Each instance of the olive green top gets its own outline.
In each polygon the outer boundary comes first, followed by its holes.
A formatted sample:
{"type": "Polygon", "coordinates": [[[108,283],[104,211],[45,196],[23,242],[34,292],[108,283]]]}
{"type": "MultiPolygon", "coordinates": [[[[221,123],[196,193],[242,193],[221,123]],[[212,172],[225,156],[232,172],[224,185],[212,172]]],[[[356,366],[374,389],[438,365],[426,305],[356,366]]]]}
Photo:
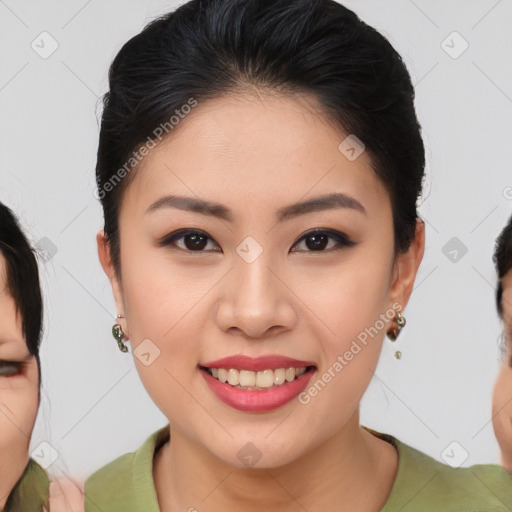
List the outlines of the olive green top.
{"type": "MultiPolygon", "coordinates": [[[[378,432],[363,426],[370,433],[392,444],[398,452],[398,470],[389,496],[381,512],[512,512],[512,475],[496,464],[476,465],[466,468],[454,468],[444,464],[389,435],[378,432]]],[[[152,434],[137,451],[123,455],[97,471],[87,479],[85,489],[86,498],[85,512],[160,512],[152,474],[153,457],[157,450],[169,439],[170,432],[168,424],[152,434]]]]}
{"type": "Polygon", "coordinates": [[[48,506],[49,479],[45,471],[37,462],[30,458],[25,468],[24,472],[10,493],[3,512],[42,512],[43,505],[48,506]]]}

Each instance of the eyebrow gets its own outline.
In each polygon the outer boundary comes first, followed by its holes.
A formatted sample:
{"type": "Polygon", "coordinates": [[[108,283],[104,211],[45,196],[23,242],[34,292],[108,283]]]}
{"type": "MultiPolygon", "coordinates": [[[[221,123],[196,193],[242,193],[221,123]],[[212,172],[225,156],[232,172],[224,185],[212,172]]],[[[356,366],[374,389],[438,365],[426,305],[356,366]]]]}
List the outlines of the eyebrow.
{"type": "MultiPolygon", "coordinates": [[[[344,193],[331,193],[280,208],[276,214],[277,222],[282,222],[308,213],[322,211],[337,208],[347,208],[352,209],[366,215],[367,213],[364,207],[358,200],[344,193]]],[[[165,208],[175,208],[211,216],[230,222],[234,220],[233,212],[224,205],[218,203],[197,198],[173,195],[168,195],[151,204],[146,211],[146,214],[165,208]]]]}

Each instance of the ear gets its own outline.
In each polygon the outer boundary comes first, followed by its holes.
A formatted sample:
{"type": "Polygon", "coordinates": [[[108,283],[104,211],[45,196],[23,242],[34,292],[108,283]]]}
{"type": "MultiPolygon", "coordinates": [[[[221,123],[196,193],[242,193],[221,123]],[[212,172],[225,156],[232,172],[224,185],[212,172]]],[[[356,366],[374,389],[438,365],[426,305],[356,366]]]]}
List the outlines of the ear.
{"type": "MultiPolygon", "coordinates": [[[[118,314],[120,315],[125,313],[125,308],[123,287],[117,274],[111,257],[110,246],[107,236],[103,230],[100,230],[96,236],[98,256],[102,267],[110,282],[118,314]]],[[[129,338],[125,317],[117,320],[121,325],[125,333],[129,338]]]]}
{"type": "Polygon", "coordinates": [[[424,254],[425,242],[425,224],[421,219],[417,218],[415,232],[415,237],[411,245],[407,251],[399,255],[394,263],[392,283],[390,291],[390,303],[398,302],[402,307],[402,312],[406,306],[412,292],[417,272],[424,254]]]}

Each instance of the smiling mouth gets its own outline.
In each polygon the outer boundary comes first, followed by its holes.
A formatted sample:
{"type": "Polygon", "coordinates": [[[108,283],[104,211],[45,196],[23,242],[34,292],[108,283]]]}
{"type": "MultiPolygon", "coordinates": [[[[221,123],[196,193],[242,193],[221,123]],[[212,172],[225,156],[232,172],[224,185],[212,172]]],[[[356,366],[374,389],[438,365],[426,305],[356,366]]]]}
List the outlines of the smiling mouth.
{"type": "Polygon", "coordinates": [[[213,368],[200,366],[200,369],[204,371],[220,382],[231,386],[236,389],[251,391],[264,391],[280,387],[298,379],[308,372],[317,370],[315,366],[309,366],[269,369],[258,371],[254,371],[232,368],[228,369],[224,368],[213,368]]]}

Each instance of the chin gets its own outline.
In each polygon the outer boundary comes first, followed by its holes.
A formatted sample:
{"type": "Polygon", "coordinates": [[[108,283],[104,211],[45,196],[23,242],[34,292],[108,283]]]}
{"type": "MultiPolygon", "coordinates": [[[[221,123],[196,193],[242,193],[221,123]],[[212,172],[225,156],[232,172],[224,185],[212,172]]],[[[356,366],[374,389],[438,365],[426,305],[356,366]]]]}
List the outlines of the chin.
{"type": "Polygon", "coordinates": [[[251,436],[247,435],[239,436],[234,435],[229,441],[223,440],[216,444],[212,444],[212,437],[202,440],[210,443],[202,445],[218,459],[227,465],[238,468],[253,469],[272,469],[281,467],[292,463],[302,454],[302,450],[299,450],[296,441],[290,438],[286,439],[277,436],[271,440],[271,436],[266,439],[267,432],[263,435],[259,436],[251,436]]]}

